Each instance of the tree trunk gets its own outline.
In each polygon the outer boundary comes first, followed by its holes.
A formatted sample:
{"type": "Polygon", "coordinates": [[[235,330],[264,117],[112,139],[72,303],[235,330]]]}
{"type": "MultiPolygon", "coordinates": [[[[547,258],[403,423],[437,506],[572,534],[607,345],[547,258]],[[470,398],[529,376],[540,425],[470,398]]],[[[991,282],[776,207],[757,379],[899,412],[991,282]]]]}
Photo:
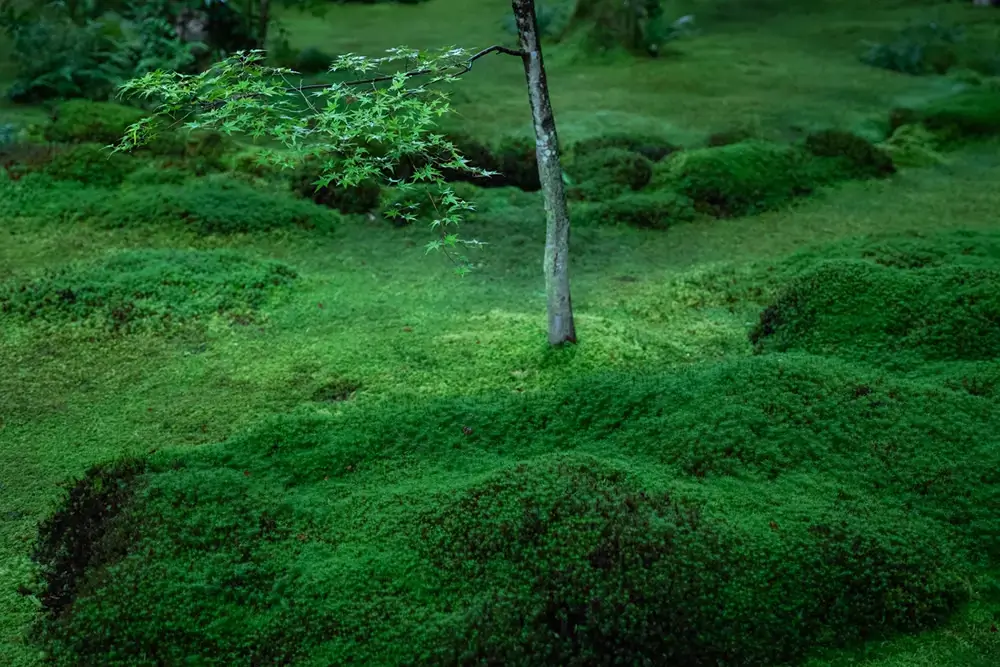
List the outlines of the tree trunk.
{"type": "Polygon", "coordinates": [[[257,39],[258,49],[266,49],[270,16],[270,0],[259,0],[258,21],[257,39]]]}
{"type": "Polygon", "coordinates": [[[572,310],[569,277],[569,241],[570,223],[560,160],[559,146],[554,118],[551,107],[537,26],[534,0],[512,0],[528,88],[536,139],[536,153],[546,215],[546,240],[544,260],[544,271],[546,287],[549,343],[553,345],[577,342],[572,310]]]}

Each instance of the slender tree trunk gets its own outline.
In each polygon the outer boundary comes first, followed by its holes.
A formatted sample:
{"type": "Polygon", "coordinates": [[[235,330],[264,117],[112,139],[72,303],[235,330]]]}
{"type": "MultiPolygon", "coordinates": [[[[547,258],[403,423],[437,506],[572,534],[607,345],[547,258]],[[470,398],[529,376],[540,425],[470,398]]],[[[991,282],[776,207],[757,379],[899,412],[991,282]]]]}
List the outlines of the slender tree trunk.
{"type": "Polygon", "coordinates": [[[266,45],[270,18],[270,0],[259,0],[258,17],[258,24],[257,37],[258,49],[267,49],[266,45]]]}
{"type": "Polygon", "coordinates": [[[560,160],[560,153],[554,117],[551,107],[537,26],[534,0],[511,0],[518,30],[536,137],[536,153],[547,221],[544,269],[546,287],[549,343],[553,345],[577,342],[571,302],[569,275],[569,245],[570,223],[560,160]]]}

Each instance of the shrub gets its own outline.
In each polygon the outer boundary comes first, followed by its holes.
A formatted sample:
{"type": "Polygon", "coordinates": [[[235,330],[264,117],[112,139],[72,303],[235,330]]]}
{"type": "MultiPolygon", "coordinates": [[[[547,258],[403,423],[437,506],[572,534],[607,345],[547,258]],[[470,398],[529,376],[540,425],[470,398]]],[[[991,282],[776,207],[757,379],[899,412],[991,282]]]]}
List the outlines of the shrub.
{"type": "Polygon", "coordinates": [[[930,23],[923,25],[911,26],[903,30],[893,41],[885,43],[871,43],[868,50],[862,57],[862,61],[871,66],[913,75],[936,74],[943,74],[959,63],[958,45],[964,38],[964,33],[960,27],[947,26],[936,23],[930,23]]]}
{"type": "Polygon", "coordinates": [[[895,130],[904,125],[921,124],[931,131],[945,144],[962,142],[1000,134],[1000,91],[984,88],[977,88],[963,91],[951,96],[936,100],[917,107],[896,109],[890,116],[891,129],[895,130]]]}
{"type": "Polygon", "coordinates": [[[572,198],[593,201],[602,201],[613,198],[627,191],[637,191],[649,184],[653,174],[653,163],[641,154],[617,148],[607,148],[577,155],[567,163],[567,171],[576,184],[567,191],[572,198]]]}
{"type": "Polygon", "coordinates": [[[691,220],[696,216],[691,201],[683,195],[668,191],[658,191],[646,193],[630,193],[601,203],[585,205],[580,209],[573,209],[573,223],[605,225],[623,224],[639,228],[654,229],[666,229],[678,222],[691,220]]]}
{"type": "Polygon", "coordinates": [[[732,217],[750,215],[778,207],[798,196],[812,192],[816,185],[810,156],[798,148],[758,141],[752,141],[722,147],[698,149],[676,154],[659,166],[654,184],[678,191],[691,199],[698,211],[719,217],[732,217]]]}
{"type": "Polygon", "coordinates": [[[108,99],[121,81],[156,70],[189,72],[195,63],[194,46],[177,38],[166,1],[119,2],[112,9],[105,3],[72,3],[70,13],[62,3],[17,3],[8,3],[0,17],[0,27],[10,38],[17,78],[7,94],[16,102],[35,102],[52,98],[71,98],[108,99]]]}
{"type": "Polygon", "coordinates": [[[76,217],[90,218],[106,226],[119,228],[163,224],[184,226],[199,234],[221,234],[250,233],[289,228],[331,230],[337,219],[332,212],[297,198],[264,191],[231,179],[202,179],[179,186],[153,185],[125,190],[109,202],[107,197],[80,207],[76,217]]]}
{"type": "Polygon", "coordinates": [[[965,548],[971,562],[1000,547],[1000,523],[996,514],[1000,413],[983,408],[981,398],[903,381],[832,360],[792,355],[671,369],[651,375],[605,374],[524,396],[461,397],[342,407],[337,415],[306,409],[274,417],[218,446],[154,455],[115,539],[130,546],[121,559],[87,571],[67,612],[45,621],[41,633],[53,664],[138,664],[150,654],[171,665],[197,654],[202,661],[232,664],[292,664],[305,658],[321,664],[641,664],[728,665],[796,663],[812,650],[938,625],[965,600],[965,548]]]}
{"type": "Polygon", "coordinates": [[[759,351],[782,352],[792,350],[870,360],[908,368],[926,361],[978,361],[1000,358],[1000,268],[971,268],[956,266],[926,268],[897,261],[876,263],[842,260],[822,263],[793,280],[761,315],[760,321],[749,337],[759,351]]]}
{"type": "Polygon", "coordinates": [[[614,0],[585,0],[576,3],[572,18],[572,25],[587,25],[587,37],[589,46],[600,51],[622,48],[634,52],[652,56],[658,55],[666,44],[694,32],[693,16],[685,16],[672,22],[665,17],[661,0],[628,0],[621,2],[614,0]]]}
{"type": "Polygon", "coordinates": [[[138,250],[118,253],[98,261],[57,270],[33,280],[12,282],[0,287],[0,311],[4,316],[52,324],[71,322],[84,323],[120,332],[178,324],[218,316],[245,323],[253,320],[276,288],[289,286],[296,278],[295,272],[285,265],[275,262],[260,262],[227,252],[162,250],[138,250]]]}
{"type": "Polygon", "coordinates": [[[826,130],[809,134],[804,143],[806,149],[814,156],[832,159],[829,165],[822,165],[831,173],[831,180],[841,180],[847,178],[856,178],[860,179],[884,177],[895,173],[896,169],[889,154],[869,141],[850,132],[835,130],[826,130]]]}

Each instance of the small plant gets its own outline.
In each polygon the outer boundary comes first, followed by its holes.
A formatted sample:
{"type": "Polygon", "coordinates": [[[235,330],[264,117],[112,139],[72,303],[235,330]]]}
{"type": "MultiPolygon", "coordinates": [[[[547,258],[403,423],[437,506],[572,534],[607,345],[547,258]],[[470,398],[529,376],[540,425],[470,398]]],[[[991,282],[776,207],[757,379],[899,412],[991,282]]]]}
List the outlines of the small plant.
{"type": "Polygon", "coordinates": [[[964,32],[961,27],[947,26],[932,22],[924,25],[912,26],[902,31],[893,41],[884,43],[868,43],[868,50],[862,57],[863,63],[876,67],[912,75],[943,74],[959,63],[959,58],[957,45],[964,40],[964,32]]]}
{"type": "Polygon", "coordinates": [[[601,52],[623,47],[628,51],[654,56],[659,55],[666,44],[696,32],[694,15],[686,15],[673,21],[666,18],[661,0],[581,0],[577,3],[572,20],[573,24],[583,24],[588,26],[588,43],[591,48],[601,52]]]}

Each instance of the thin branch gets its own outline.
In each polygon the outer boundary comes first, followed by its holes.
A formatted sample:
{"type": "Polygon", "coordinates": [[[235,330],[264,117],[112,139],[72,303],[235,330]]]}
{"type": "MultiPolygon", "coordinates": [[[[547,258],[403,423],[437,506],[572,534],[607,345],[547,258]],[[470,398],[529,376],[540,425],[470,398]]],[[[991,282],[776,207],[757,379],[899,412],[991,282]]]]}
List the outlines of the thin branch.
{"type": "MultiPolygon", "coordinates": [[[[499,45],[494,45],[478,52],[470,57],[464,64],[462,70],[453,76],[461,76],[471,71],[475,61],[491,53],[500,53],[522,57],[524,52],[499,45]]],[[[343,86],[353,86],[373,84],[395,80],[395,75],[385,75],[366,79],[356,80],[342,83],[343,86]]],[[[436,71],[430,68],[405,72],[406,78],[428,75],[436,71]]],[[[327,88],[331,84],[312,84],[291,89],[287,92],[327,88]]]]}
{"type": "MultiPolygon", "coordinates": [[[[462,64],[462,69],[451,76],[461,76],[472,70],[475,61],[492,53],[499,53],[522,57],[524,52],[500,45],[493,45],[474,54],[462,64]]],[[[338,85],[345,86],[351,86],[372,85],[392,81],[396,78],[396,75],[383,75],[381,76],[344,82],[338,85]]],[[[259,94],[249,93],[205,104],[203,108],[209,110],[214,110],[220,108],[229,102],[249,98],[258,97],[259,94]]],[[[323,83],[285,88],[284,92],[289,93],[293,92],[304,93],[305,91],[329,88],[333,84],[323,83]]],[[[439,71],[433,68],[425,68],[418,70],[404,72],[404,78],[411,78],[428,75],[439,71]]]]}

